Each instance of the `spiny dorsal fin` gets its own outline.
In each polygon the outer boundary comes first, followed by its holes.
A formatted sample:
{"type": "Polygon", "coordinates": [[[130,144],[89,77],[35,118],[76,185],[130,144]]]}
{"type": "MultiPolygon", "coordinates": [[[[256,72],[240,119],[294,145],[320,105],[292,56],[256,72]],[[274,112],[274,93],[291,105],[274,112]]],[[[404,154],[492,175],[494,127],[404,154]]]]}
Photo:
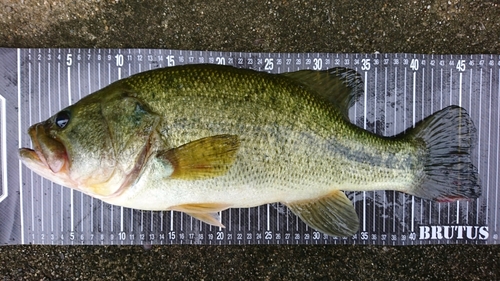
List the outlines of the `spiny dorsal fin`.
{"type": "Polygon", "coordinates": [[[351,236],[358,231],[359,225],[359,220],[355,210],[351,202],[342,191],[335,191],[325,196],[320,198],[304,201],[294,202],[286,204],[292,212],[299,216],[306,224],[324,233],[334,236],[351,236]]]}
{"type": "Polygon", "coordinates": [[[280,74],[292,79],[331,104],[338,110],[348,119],[348,109],[353,106],[356,101],[363,95],[363,82],[360,74],[354,70],[341,67],[337,67],[322,71],[304,70],[280,74]]]}
{"type": "Polygon", "coordinates": [[[169,178],[176,179],[195,180],[211,178],[223,175],[227,172],[234,162],[236,157],[236,153],[240,144],[238,136],[232,135],[217,135],[196,140],[183,145],[158,154],[157,157],[165,161],[172,165],[173,171],[169,178]]]}

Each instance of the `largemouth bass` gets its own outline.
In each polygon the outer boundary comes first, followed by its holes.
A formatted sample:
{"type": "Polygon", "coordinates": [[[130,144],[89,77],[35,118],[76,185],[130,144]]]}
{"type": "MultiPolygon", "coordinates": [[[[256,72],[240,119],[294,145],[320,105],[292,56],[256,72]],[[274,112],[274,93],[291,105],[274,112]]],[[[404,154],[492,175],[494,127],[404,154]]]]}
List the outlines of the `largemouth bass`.
{"type": "Polygon", "coordinates": [[[218,65],[186,65],[148,71],[117,81],[64,109],[45,121],[31,126],[28,131],[34,148],[20,148],[20,157],[25,165],[43,177],[115,205],[145,210],[172,210],[184,212],[206,223],[223,227],[216,213],[228,208],[251,207],[280,201],[310,226],[329,235],[348,236],[358,231],[359,221],[353,205],[343,191],[395,190],[429,200],[448,201],[479,197],[481,192],[477,170],[471,162],[470,151],[474,141],[475,128],[466,111],[458,106],[450,106],[432,115],[401,134],[390,137],[375,135],[352,124],[348,118],[348,110],[362,94],[362,80],[356,71],[343,68],[315,71],[306,70],[282,74],[272,74],[218,65]]]}

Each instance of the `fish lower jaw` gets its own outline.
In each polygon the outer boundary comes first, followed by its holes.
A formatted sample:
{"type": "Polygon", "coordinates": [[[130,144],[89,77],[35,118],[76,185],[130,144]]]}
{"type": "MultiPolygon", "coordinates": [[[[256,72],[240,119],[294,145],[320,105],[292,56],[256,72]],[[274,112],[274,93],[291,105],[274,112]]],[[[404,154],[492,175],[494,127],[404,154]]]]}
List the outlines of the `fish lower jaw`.
{"type": "Polygon", "coordinates": [[[69,178],[67,174],[59,172],[60,173],[54,173],[48,166],[41,162],[39,158],[26,158],[22,156],[27,152],[25,151],[20,151],[21,156],[21,160],[24,165],[33,171],[37,174],[57,184],[71,188],[78,189],[77,186],[78,186],[74,181],[69,178]]]}

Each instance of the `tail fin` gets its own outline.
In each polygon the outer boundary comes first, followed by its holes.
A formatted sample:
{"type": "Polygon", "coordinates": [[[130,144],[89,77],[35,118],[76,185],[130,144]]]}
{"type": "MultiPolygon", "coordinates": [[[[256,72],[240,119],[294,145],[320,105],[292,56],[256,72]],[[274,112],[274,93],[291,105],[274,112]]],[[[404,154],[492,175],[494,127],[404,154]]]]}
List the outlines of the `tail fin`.
{"type": "Polygon", "coordinates": [[[470,151],[476,140],[475,136],[476,130],[472,121],[465,109],[458,106],[449,106],[421,121],[415,128],[408,132],[410,136],[424,141],[426,145],[428,154],[424,170],[425,175],[420,185],[412,190],[410,193],[421,198],[431,199],[442,202],[448,202],[461,199],[474,198],[478,198],[481,194],[481,189],[479,183],[477,168],[471,162],[470,151]]]}

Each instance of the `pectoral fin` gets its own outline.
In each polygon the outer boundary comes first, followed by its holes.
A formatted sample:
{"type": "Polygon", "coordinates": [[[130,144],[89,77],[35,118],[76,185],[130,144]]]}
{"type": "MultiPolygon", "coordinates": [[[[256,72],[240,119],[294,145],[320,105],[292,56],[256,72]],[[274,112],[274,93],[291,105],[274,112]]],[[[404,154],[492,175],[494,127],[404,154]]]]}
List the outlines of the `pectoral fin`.
{"type": "Polygon", "coordinates": [[[351,202],[342,191],[336,191],[323,197],[314,200],[294,202],[287,204],[291,211],[300,217],[308,225],[320,231],[333,236],[351,236],[358,231],[359,225],[359,220],[355,210],[351,202]]]}
{"type": "Polygon", "coordinates": [[[211,178],[223,175],[227,172],[234,162],[236,157],[236,154],[240,144],[238,136],[232,135],[217,135],[196,140],[183,145],[158,154],[157,157],[169,162],[173,166],[173,171],[169,178],[176,179],[195,180],[211,178]]]}
{"type": "Polygon", "coordinates": [[[208,224],[223,228],[226,227],[220,222],[220,218],[217,212],[224,210],[231,206],[225,204],[211,203],[201,203],[199,204],[188,204],[178,205],[171,208],[173,210],[183,212],[195,218],[208,224]]]}

